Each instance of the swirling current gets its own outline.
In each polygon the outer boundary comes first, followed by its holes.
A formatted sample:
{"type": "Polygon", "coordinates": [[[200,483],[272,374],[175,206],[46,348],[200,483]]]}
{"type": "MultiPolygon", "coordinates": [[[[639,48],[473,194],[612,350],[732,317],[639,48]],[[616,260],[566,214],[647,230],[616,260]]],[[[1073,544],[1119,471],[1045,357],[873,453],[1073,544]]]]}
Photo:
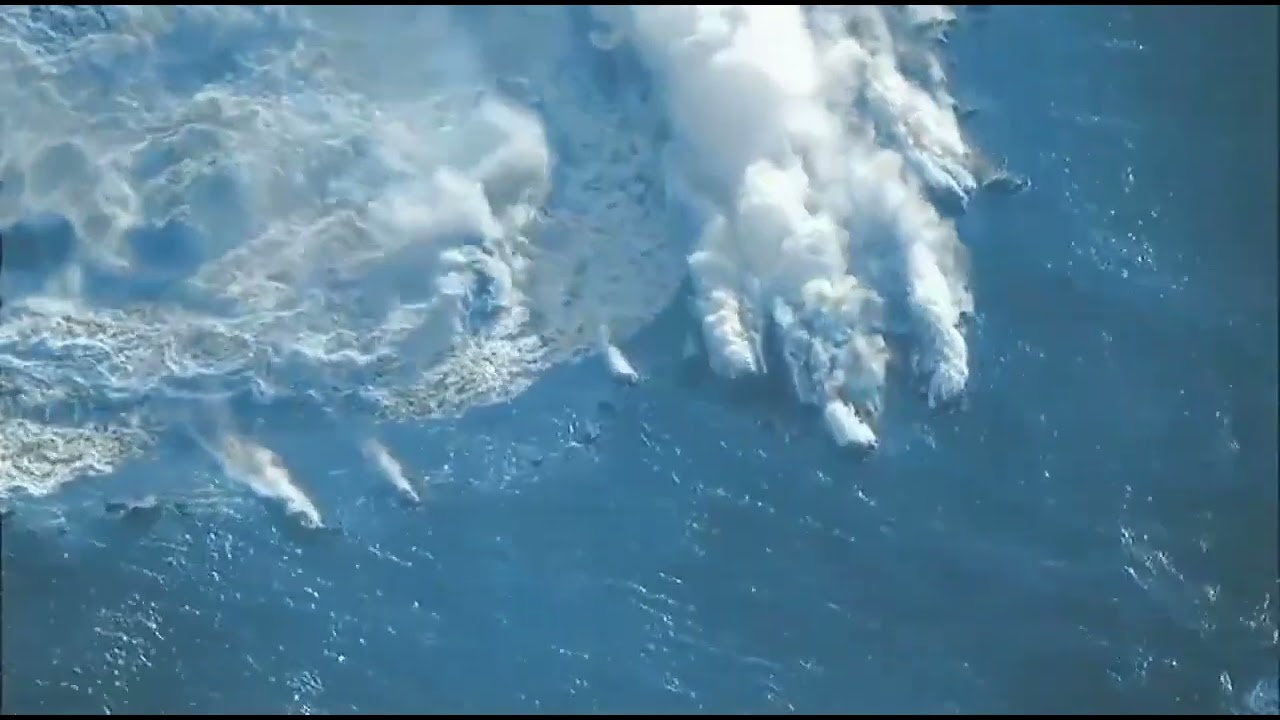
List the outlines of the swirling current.
{"type": "Polygon", "coordinates": [[[1276,10],[909,6],[10,6],[0,9],[0,297],[0,482],[4,712],[374,713],[379,712],[1277,712],[1276,291],[1276,10]]]}

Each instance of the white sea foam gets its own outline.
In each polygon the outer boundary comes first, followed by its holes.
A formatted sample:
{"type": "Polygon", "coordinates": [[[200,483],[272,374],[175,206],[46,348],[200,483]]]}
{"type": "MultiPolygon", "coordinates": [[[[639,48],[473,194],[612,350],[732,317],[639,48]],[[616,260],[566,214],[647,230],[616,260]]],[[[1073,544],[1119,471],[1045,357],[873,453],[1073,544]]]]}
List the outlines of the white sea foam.
{"type": "MultiPolygon", "coordinates": [[[[709,6],[594,8],[594,22],[570,8],[115,6],[7,6],[0,19],[0,224],[7,232],[0,347],[0,485],[46,491],[75,476],[104,472],[145,448],[180,399],[247,391],[262,396],[356,397],[393,418],[451,414],[518,394],[552,363],[598,350],[616,370],[626,362],[614,343],[598,344],[598,327],[624,340],[668,304],[690,271],[709,363],[727,378],[766,372],[766,346],[775,338],[798,398],[820,410],[839,441],[870,445],[890,355],[883,338],[888,323],[902,329],[932,401],[961,393],[969,367],[959,318],[970,309],[961,245],[930,198],[965,199],[976,185],[931,40],[951,16],[945,7],[709,6]],[[678,231],[673,209],[699,218],[695,238],[678,231]],[[63,460],[40,460],[33,447],[58,448],[63,460]]],[[[270,475],[274,466],[244,440],[219,450],[233,468],[270,475]]]]}

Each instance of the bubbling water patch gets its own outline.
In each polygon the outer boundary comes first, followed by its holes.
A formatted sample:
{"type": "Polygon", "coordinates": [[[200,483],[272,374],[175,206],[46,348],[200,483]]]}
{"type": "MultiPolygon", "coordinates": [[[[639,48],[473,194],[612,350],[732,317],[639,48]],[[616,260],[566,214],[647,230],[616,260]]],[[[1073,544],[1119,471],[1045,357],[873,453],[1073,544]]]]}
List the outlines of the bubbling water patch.
{"type": "MultiPolygon", "coordinates": [[[[962,245],[931,199],[965,200],[975,188],[975,159],[960,135],[931,40],[952,17],[945,7],[663,7],[569,8],[122,7],[0,8],[0,87],[12,88],[0,124],[0,227],[32,226],[36,217],[66,228],[64,243],[8,247],[0,341],[0,416],[12,432],[0,446],[0,495],[21,487],[45,493],[75,475],[101,473],[146,448],[181,403],[244,393],[266,398],[306,394],[329,407],[350,402],[392,419],[448,415],[515,396],[552,364],[589,352],[605,352],[616,373],[639,380],[615,346],[668,305],[689,272],[710,365],[728,378],[767,372],[765,344],[775,337],[798,398],[819,408],[838,442],[872,446],[890,353],[883,337],[892,330],[908,337],[931,400],[943,402],[963,391],[968,370],[960,317],[970,310],[962,245]],[[58,470],[17,458],[36,440],[81,455],[58,470]],[[674,232],[667,208],[691,209],[701,220],[695,241],[674,232]]],[[[226,469],[267,466],[247,444],[228,440],[226,469]]]]}

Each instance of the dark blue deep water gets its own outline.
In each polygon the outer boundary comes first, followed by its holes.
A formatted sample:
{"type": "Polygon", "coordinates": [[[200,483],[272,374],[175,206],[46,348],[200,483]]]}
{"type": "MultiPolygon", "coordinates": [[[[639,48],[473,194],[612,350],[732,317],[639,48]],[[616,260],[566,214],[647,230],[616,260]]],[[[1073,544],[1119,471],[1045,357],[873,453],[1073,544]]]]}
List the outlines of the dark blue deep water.
{"type": "Polygon", "coordinates": [[[3,525],[3,708],[6,713],[461,712],[1164,713],[1277,712],[1277,8],[996,8],[966,15],[946,49],[953,92],[976,112],[967,123],[978,144],[1033,183],[1026,193],[977,201],[959,224],[971,256],[978,315],[971,333],[973,379],[964,406],[940,413],[902,392],[884,448],[863,460],[836,450],[813,420],[773,385],[729,388],[699,364],[672,360],[692,320],[679,302],[626,346],[648,380],[632,389],[612,385],[595,358],[552,370],[516,400],[447,422],[387,425],[380,434],[406,463],[436,480],[423,507],[407,507],[351,478],[365,471],[342,422],[301,405],[234,408],[300,477],[329,478],[308,487],[339,532],[304,531],[256,500],[126,521],[103,511],[103,499],[209,469],[204,453],[177,439],[111,477],[77,484],[17,510],[3,525]],[[60,529],[33,520],[54,506],[69,519],[60,529]]]}

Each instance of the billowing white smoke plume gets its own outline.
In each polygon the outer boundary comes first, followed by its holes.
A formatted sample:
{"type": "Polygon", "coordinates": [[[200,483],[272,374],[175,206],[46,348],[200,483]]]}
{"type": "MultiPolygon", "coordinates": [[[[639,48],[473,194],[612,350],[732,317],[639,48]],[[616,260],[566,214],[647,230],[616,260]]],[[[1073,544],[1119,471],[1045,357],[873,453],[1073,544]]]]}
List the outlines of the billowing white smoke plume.
{"type": "Polygon", "coordinates": [[[889,355],[884,338],[887,322],[901,322],[932,402],[945,401],[965,389],[968,353],[958,324],[971,302],[965,287],[956,232],[930,203],[928,189],[964,199],[974,188],[965,147],[938,67],[924,43],[932,29],[950,17],[945,8],[906,8],[766,6],[600,6],[595,12],[615,33],[629,37],[662,82],[677,137],[668,149],[674,185],[681,186],[706,218],[690,260],[703,332],[715,370],[730,377],[766,372],[765,336],[775,331],[798,397],[818,407],[840,443],[875,444],[871,423],[879,406],[889,355]],[[919,67],[921,78],[912,82],[902,68],[907,62],[919,67]]]}
{"type": "Polygon", "coordinates": [[[596,347],[596,328],[605,323],[625,337],[667,305],[681,282],[680,250],[662,232],[656,161],[647,141],[657,120],[623,91],[601,89],[572,41],[575,24],[564,7],[503,8],[473,13],[445,7],[7,6],[0,16],[0,229],[8,231],[0,346],[0,438],[28,438],[82,457],[56,465],[16,456],[0,439],[0,495],[18,487],[44,493],[76,475],[108,472],[169,422],[156,413],[194,398],[249,392],[267,398],[303,393],[396,417],[452,414],[513,396],[552,363],[596,347]]]}
{"type": "Polygon", "coordinates": [[[728,377],[779,371],[791,377],[799,399],[817,406],[839,442],[872,445],[889,355],[886,332],[902,339],[935,402],[954,397],[966,383],[967,363],[959,316],[969,308],[960,245],[929,199],[963,200],[975,186],[931,40],[951,15],[942,7],[673,6],[596,8],[597,28],[567,8],[168,6],[4,6],[0,16],[0,227],[8,232],[0,329],[0,495],[19,485],[44,493],[75,475],[101,473],[147,447],[170,421],[163,415],[198,397],[307,395],[324,405],[407,418],[456,413],[517,394],[550,365],[583,352],[601,351],[620,380],[640,380],[617,347],[670,302],[690,270],[711,365],[728,377]],[[666,211],[677,204],[697,210],[702,221],[694,238],[671,233],[666,211]],[[27,446],[56,449],[58,463],[20,454],[27,446]],[[766,345],[781,349],[782,367],[768,368],[766,345]],[[652,76],[635,78],[637,53],[652,76]]]}

